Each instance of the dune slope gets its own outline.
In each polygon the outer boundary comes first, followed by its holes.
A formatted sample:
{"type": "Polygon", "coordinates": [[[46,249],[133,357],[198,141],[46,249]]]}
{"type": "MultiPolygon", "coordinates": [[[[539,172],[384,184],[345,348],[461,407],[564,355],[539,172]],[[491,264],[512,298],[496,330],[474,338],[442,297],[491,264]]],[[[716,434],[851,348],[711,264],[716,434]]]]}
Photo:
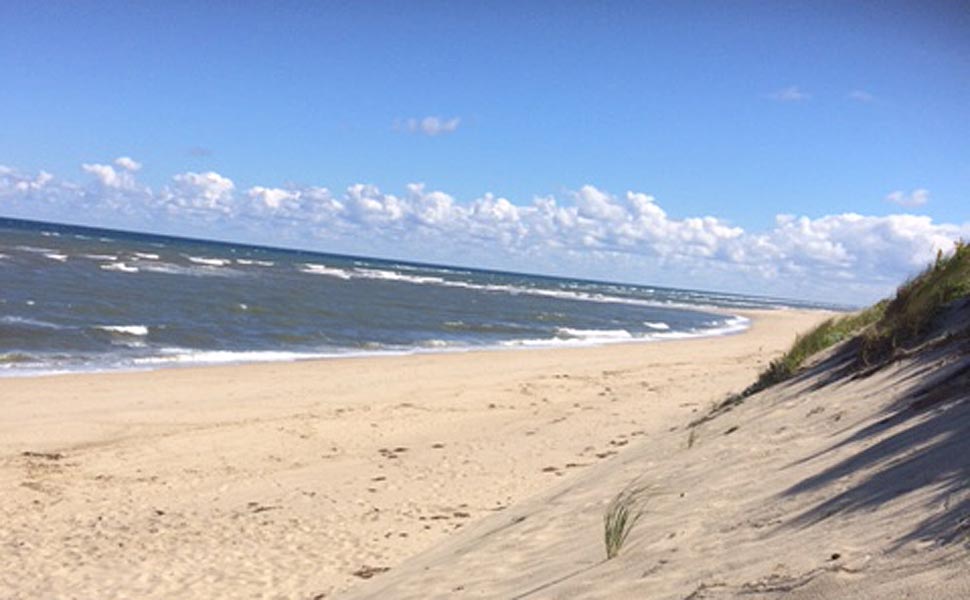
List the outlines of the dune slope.
{"type": "Polygon", "coordinates": [[[628,598],[683,599],[751,597],[766,598],[970,598],[967,545],[970,532],[970,305],[965,301],[939,320],[945,327],[885,365],[864,369],[856,361],[858,351],[849,343],[821,356],[798,377],[748,398],[743,405],[690,429],[685,424],[630,446],[620,456],[563,483],[555,489],[482,520],[447,541],[359,588],[354,598],[628,598]],[[645,511],[616,559],[605,561],[602,520],[606,506],[619,491],[632,484],[646,487],[640,504],[645,511]]]}

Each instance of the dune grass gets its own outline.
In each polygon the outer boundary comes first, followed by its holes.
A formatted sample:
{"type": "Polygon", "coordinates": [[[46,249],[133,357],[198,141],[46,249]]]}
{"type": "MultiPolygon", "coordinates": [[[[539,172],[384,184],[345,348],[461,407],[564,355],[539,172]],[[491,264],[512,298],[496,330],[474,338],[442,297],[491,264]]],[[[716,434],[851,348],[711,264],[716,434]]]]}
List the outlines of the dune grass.
{"type": "Polygon", "coordinates": [[[607,560],[611,560],[617,556],[633,528],[644,513],[641,503],[641,497],[646,488],[634,486],[628,486],[611,500],[604,515],[604,538],[607,560]]]}
{"type": "Polygon", "coordinates": [[[862,335],[862,343],[860,347],[860,358],[867,365],[883,361],[900,348],[905,346],[926,333],[932,321],[945,306],[958,299],[970,296],[970,245],[959,240],[951,254],[938,253],[935,263],[901,286],[892,300],[888,302],[882,318],[862,335]]]}
{"type": "Polygon", "coordinates": [[[799,335],[790,349],[781,357],[771,362],[754,383],[741,392],[733,394],[713,407],[710,414],[696,421],[692,425],[702,423],[741,403],[750,396],[796,375],[811,356],[838,343],[859,336],[859,357],[860,365],[871,366],[889,359],[896,350],[910,343],[926,332],[932,321],[948,303],[970,295],[970,245],[959,240],[951,253],[939,252],[934,263],[902,285],[892,299],[885,299],[859,312],[827,320],[805,335],[799,335]]]}
{"type": "Polygon", "coordinates": [[[884,317],[888,302],[884,300],[870,307],[856,313],[827,320],[806,334],[798,336],[789,350],[781,357],[771,362],[766,370],[761,373],[756,381],[742,392],[742,396],[746,397],[782,381],[789,379],[796,374],[807,360],[819,352],[853,337],[871,325],[878,322],[884,317]]]}
{"type": "Polygon", "coordinates": [[[970,295],[970,245],[959,240],[951,253],[938,252],[935,262],[919,274],[900,286],[892,299],[884,300],[860,312],[826,321],[807,334],[798,337],[792,347],[780,358],[773,361],[754,383],[739,395],[743,398],[791,377],[796,374],[807,359],[817,353],[842,341],[859,335],[861,339],[859,359],[866,365],[885,360],[896,350],[924,334],[933,320],[945,306],[956,300],[970,295]]]}

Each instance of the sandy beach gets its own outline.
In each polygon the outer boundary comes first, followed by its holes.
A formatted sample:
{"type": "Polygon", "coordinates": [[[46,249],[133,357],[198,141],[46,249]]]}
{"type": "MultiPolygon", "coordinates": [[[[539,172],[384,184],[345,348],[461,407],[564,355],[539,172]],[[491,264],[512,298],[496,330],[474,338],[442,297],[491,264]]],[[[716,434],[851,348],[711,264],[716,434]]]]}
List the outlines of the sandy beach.
{"type": "Polygon", "coordinates": [[[571,349],[439,354],[0,380],[0,551],[5,567],[0,575],[0,598],[220,597],[330,598],[398,566],[408,556],[434,547],[460,529],[610,460],[657,434],[678,428],[732,391],[740,390],[801,331],[825,317],[821,312],[769,311],[749,314],[754,326],[741,336],[571,349]]]}

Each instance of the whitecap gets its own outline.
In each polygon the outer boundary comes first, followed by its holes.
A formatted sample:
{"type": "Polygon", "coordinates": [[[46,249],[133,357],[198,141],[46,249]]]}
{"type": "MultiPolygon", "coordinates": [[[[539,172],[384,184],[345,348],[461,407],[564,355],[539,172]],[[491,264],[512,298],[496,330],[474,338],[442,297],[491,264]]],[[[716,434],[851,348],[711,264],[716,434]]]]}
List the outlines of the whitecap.
{"type": "Polygon", "coordinates": [[[105,325],[103,326],[96,326],[97,329],[113,333],[134,336],[147,336],[149,333],[149,327],[142,325],[105,325]]]}
{"type": "Polygon", "coordinates": [[[65,254],[55,253],[46,253],[43,255],[47,258],[60,262],[66,262],[69,256],[65,254]]]}
{"type": "Polygon", "coordinates": [[[159,260],[160,256],[154,253],[134,252],[133,254],[137,259],[152,260],[159,260]]]}
{"type": "MultiPolygon", "coordinates": [[[[12,316],[8,315],[0,317],[0,323],[3,323],[17,325],[23,325],[48,329],[63,329],[63,327],[54,323],[25,317],[12,316]]],[[[29,304],[32,301],[28,301],[29,304]]]]}
{"type": "Polygon", "coordinates": [[[275,264],[273,261],[269,261],[250,259],[235,259],[235,262],[241,265],[252,265],[269,267],[275,264]]]}
{"type": "Polygon", "coordinates": [[[187,256],[186,258],[191,262],[207,266],[220,267],[225,266],[231,263],[231,261],[227,259],[203,257],[187,256]]]}
{"type": "Polygon", "coordinates": [[[304,268],[300,269],[302,272],[312,274],[329,276],[347,280],[352,277],[351,273],[343,269],[328,267],[324,265],[312,263],[305,263],[304,268]]]}
{"type": "Polygon", "coordinates": [[[118,255],[98,254],[85,254],[84,257],[92,260],[101,261],[118,261],[118,255]]]}
{"type": "Polygon", "coordinates": [[[164,262],[143,262],[138,264],[140,269],[147,272],[175,275],[183,275],[203,277],[211,276],[218,277],[233,277],[241,274],[238,270],[207,266],[182,266],[164,262]]]}
{"type": "Polygon", "coordinates": [[[394,281],[418,284],[447,284],[448,282],[444,279],[439,277],[408,275],[386,270],[358,268],[354,270],[353,274],[359,277],[369,279],[394,281]]]}
{"type": "Polygon", "coordinates": [[[653,322],[645,321],[644,324],[646,327],[657,330],[669,330],[670,326],[664,322],[653,322]]]}
{"type": "Polygon", "coordinates": [[[115,262],[117,263],[112,263],[101,265],[100,266],[101,269],[111,271],[115,271],[129,273],[136,273],[140,270],[136,267],[130,266],[123,262],[115,262]]]}
{"type": "Polygon", "coordinates": [[[426,340],[420,343],[421,346],[428,348],[443,348],[455,345],[454,344],[445,340],[435,339],[429,339],[431,340],[426,340]]]}
{"type": "Polygon", "coordinates": [[[567,328],[563,327],[556,330],[557,336],[595,342],[602,342],[622,340],[629,340],[634,337],[631,333],[623,329],[609,330],[590,330],[567,328]]]}

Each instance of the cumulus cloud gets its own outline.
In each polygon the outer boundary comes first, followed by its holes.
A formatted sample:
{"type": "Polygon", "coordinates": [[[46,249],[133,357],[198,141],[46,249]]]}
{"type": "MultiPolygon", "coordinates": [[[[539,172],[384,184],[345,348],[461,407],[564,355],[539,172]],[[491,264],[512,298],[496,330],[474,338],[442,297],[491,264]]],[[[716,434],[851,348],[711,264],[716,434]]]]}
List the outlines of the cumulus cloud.
{"type": "Polygon", "coordinates": [[[770,96],[773,100],[784,102],[796,102],[810,99],[810,95],[804,92],[797,86],[792,85],[773,92],[770,96]]]}
{"type": "Polygon", "coordinates": [[[96,178],[100,184],[106,188],[123,189],[131,189],[134,185],[134,178],[129,170],[116,170],[112,165],[98,164],[83,164],[82,169],[96,178]]]}
{"type": "Polygon", "coordinates": [[[82,164],[82,170],[89,174],[93,175],[98,182],[103,188],[120,191],[132,191],[137,187],[135,173],[141,169],[142,164],[126,156],[120,156],[113,161],[113,165],[92,163],[82,164]]]}
{"type": "Polygon", "coordinates": [[[213,218],[220,215],[229,216],[235,212],[233,197],[235,186],[232,180],[217,173],[212,171],[203,173],[190,172],[174,175],[172,184],[164,188],[159,195],[159,200],[166,211],[171,214],[185,213],[213,218]]]}
{"type": "Polygon", "coordinates": [[[256,210],[261,210],[278,211],[283,207],[284,203],[288,203],[299,199],[301,192],[277,188],[268,188],[260,186],[256,186],[249,189],[247,192],[248,197],[255,202],[256,210]]]}
{"type": "Polygon", "coordinates": [[[132,172],[136,172],[142,168],[142,164],[136,161],[131,158],[126,156],[122,156],[114,160],[115,165],[125,170],[132,172]]]}
{"type": "Polygon", "coordinates": [[[923,188],[919,188],[907,193],[901,190],[897,190],[890,193],[884,199],[890,203],[909,208],[917,207],[925,205],[929,200],[929,191],[923,188]]]}
{"type": "Polygon", "coordinates": [[[416,133],[433,136],[452,133],[457,130],[461,122],[459,117],[446,118],[437,116],[428,116],[421,118],[410,118],[400,121],[395,124],[395,128],[410,133],[416,133]]]}
{"type": "MultiPolygon", "coordinates": [[[[302,186],[237,188],[231,179],[216,172],[180,173],[159,190],[138,186],[119,191],[119,179],[133,172],[117,163],[111,165],[86,165],[84,169],[99,179],[100,187],[80,186],[42,172],[32,176],[8,167],[0,169],[0,215],[75,221],[73,215],[84,214],[89,223],[209,237],[231,237],[259,243],[291,245],[348,253],[632,281],[697,288],[709,288],[851,302],[869,301],[883,295],[959,237],[970,238],[970,224],[934,223],[929,217],[905,214],[874,216],[846,213],[813,218],[779,214],[772,227],[750,232],[716,216],[672,217],[653,196],[635,190],[616,195],[589,184],[559,197],[543,196],[522,204],[488,193],[467,202],[420,184],[409,184],[401,194],[388,193],[370,184],[355,184],[337,193],[323,187],[302,186]]],[[[908,202],[926,198],[925,189],[898,196],[908,202]]]]}

